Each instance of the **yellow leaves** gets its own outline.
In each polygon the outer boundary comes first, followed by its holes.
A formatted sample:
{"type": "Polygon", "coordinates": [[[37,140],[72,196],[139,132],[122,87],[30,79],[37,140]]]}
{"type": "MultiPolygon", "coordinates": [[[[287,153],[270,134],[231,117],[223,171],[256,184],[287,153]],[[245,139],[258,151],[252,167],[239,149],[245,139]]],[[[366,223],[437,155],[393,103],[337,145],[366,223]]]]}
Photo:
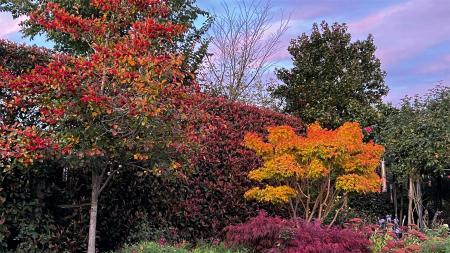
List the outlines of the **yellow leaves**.
{"type": "Polygon", "coordinates": [[[267,188],[261,189],[258,187],[253,188],[247,191],[244,195],[245,198],[249,200],[253,199],[261,202],[265,202],[275,204],[281,204],[286,203],[292,198],[296,197],[298,193],[292,188],[288,186],[275,186],[277,187],[270,186],[265,187],[267,188]]]}
{"type": "Polygon", "coordinates": [[[149,158],[149,156],[144,154],[138,153],[137,153],[133,155],[133,159],[136,160],[148,160],[149,158]]]}
{"type": "Polygon", "coordinates": [[[373,172],[368,175],[349,174],[338,177],[336,181],[336,188],[342,190],[346,192],[367,193],[372,192],[379,192],[380,190],[381,180],[379,176],[374,172],[373,172]]]}
{"type": "Polygon", "coordinates": [[[309,165],[308,168],[307,177],[310,179],[318,179],[329,174],[330,170],[326,168],[322,162],[316,159],[313,159],[309,165]]]}
{"type": "Polygon", "coordinates": [[[175,161],[172,161],[170,165],[170,168],[173,169],[177,169],[181,168],[181,164],[175,161]]]}
{"type": "Polygon", "coordinates": [[[258,169],[253,170],[247,175],[251,179],[260,182],[264,180],[273,180],[282,181],[283,179],[287,179],[292,177],[296,178],[300,178],[305,175],[305,169],[300,166],[296,161],[294,156],[289,154],[283,154],[272,159],[264,163],[264,166],[258,169]]]}

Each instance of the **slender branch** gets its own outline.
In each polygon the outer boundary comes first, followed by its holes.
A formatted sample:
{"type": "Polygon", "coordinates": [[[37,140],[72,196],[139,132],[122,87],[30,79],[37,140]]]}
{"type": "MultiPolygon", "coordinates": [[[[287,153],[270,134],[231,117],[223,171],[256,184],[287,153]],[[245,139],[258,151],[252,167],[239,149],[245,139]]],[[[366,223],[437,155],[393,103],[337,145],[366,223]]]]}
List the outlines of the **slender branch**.
{"type": "Polygon", "coordinates": [[[114,175],[119,169],[115,169],[117,170],[113,170],[108,176],[103,184],[100,188],[98,192],[100,194],[107,185],[114,175]]]}

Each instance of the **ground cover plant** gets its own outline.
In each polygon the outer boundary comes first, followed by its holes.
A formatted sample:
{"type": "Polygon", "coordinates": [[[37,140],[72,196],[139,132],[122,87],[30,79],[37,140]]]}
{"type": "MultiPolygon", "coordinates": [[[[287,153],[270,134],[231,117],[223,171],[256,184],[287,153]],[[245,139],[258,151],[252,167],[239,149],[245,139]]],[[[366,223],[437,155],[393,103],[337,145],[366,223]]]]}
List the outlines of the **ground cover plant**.
{"type": "Polygon", "coordinates": [[[115,252],[118,253],[248,253],[248,251],[243,249],[231,249],[221,245],[215,245],[217,246],[209,245],[202,245],[194,247],[190,247],[181,245],[172,246],[154,242],[143,242],[138,244],[129,246],[126,246],[122,249],[115,252]]]}

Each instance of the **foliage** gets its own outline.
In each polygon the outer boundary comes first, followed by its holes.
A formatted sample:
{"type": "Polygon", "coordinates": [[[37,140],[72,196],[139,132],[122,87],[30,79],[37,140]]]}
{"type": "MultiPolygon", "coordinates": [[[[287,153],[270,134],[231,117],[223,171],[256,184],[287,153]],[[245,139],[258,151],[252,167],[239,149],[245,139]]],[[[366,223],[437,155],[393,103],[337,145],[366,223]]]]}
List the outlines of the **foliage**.
{"type": "MultiPolygon", "coordinates": [[[[283,209],[253,202],[246,202],[242,196],[251,183],[246,176],[250,168],[261,166],[261,160],[252,152],[240,145],[246,132],[255,131],[265,135],[267,126],[285,124],[291,125],[301,132],[304,127],[298,119],[271,111],[218,98],[204,97],[200,98],[201,110],[206,110],[205,118],[197,123],[199,131],[198,136],[200,145],[193,159],[196,163],[192,171],[177,180],[156,175],[150,171],[143,173],[142,169],[135,167],[127,167],[127,172],[113,178],[107,191],[103,191],[99,209],[98,248],[101,252],[114,249],[127,242],[135,242],[141,238],[157,238],[164,237],[168,242],[182,238],[191,241],[221,237],[223,228],[228,225],[244,222],[248,218],[255,215],[258,209],[263,208],[272,213],[284,214],[283,209]],[[176,237],[171,239],[172,231],[176,231],[176,237]]],[[[59,251],[83,251],[85,244],[88,222],[86,199],[89,194],[90,175],[78,173],[74,170],[69,170],[66,179],[63,175],[64,168],[56,164],[49,164],[49,168],[40,166],[45,165],[38,163],[31,166],[45,174],[45,178],[34,175],[27,177],[15,177],[17,187],[11,188],[6,180],[1,187],[15,195],[15,189],[27,189],[25,182],[31,179],[45,185],[45,199],[39,201],[40,205],[44,205],[44,212],[52,214],[53,221],[62,232],[56,234],[50,239],[61,242],[59,251]]],[[[17,229],[11,218],[7,217],[5,223],[13,230],[17,229]]],[[[13,195],[6,200],[12,203],[19,200],[13,195]]],[[[18,205],[11,204],[12,212],[18,212],[18,205]]],[[[164,158],[158,163],[163,165],[164,158]]],[[[7,239],[13,238],[11,234],[7,239]]]]}
{"type": "Polygon", "coordinates": [[[231,249],[221,246],[204,245],[200,246],[190,249],[186,247],[178,246],[170,246],[153,242],[143,242],[138,244],[130,246],[125,246],[127,247],[115,252],[120,253],[244,253],[248,251],[241,249],[231,249]]]}
{"type": "Polygon", "coordinates": [[[245,223],[227,227],[226,230],[226,241],[230,244],[236,246],[240,245],[258,252],[267,252],[285,245],[293,238],[288,237],[284,239],[283,234],[289,235],[292,231],[293,224],[286,220],[284,220],[278,217],[269,217],[266,212],[261,212],[255,217],[251,218],[245,223]]]}
{"type": "MultiPolygon", "coordinates": [[[[387,166],[398,183],[408,190],[409,203],[408,208],[408,224],[414,223],[414,210],[416,211],[418,223],[421,228],[425,227],[428,221],[424,214],[423,208],[427,206],[422,203],[422,190],[421,190],[423,178],[438,178],[439,183],[449,166],[450,140],[448,137],[450,133],[450,123],[449,119],[450,111],[450,88],[446,87],[436,87],[427,94],[421,97],[417,96],[413,98],[407,97],[403,100],[400,108],[388,110],[388,112],[383,123],[379,127],[378,135],[379,142],[386,146],[386,153],[385,158],[387,166]]],[[[437,205],[435,210],[428,210],[430,214],[438,211],[439,205],[437,205]]],[[[434,200],[438,197],[434,195],[434,200]]]]}
{"type": "Polygon", "coordinates": [[[435,228],[431,229],[425,229],[425,232],[428,237],[441,237],[445,238],[447,237],[449,232],[449,228],[448,224],[443,224],[435,228]]]}
{"type": "Polygon", "coordinates": [[[243,224],[227,227],[226,241],[232,245],[241,245],[258,252],[308,253],[321,252],[370,252],[369,247],[369,241],[360,234],[354,232],[348,229],[326,228],[317,223],[313,223],[297,220],[284,220],[278,217],[270,217],[262,211],[258,216],[251,219],[243,224]]]}
{"type": "Polygon", "coordinates": [[[310,35],[302,34],[299,38],[292,40],[288,49],[293,59],[293,69],[282,68],[277,71],[277,77],[285,83],[274,89],[273,95],[278,98],[283,99],[285,103],[285,111],[301,117],[308,124],[317,121],[327,128],[335,128],[347,121],[356,121],[365,126],[373,124],[378,115],[375,106],[382,103],[381,98],[388,93],[388,89],[384,82],[385,72],[381,70],[381,64],[374,54],[376,49],[371,34],[366,40],[351,42],[351,36],[347,31],[347,25],[335,23],[330,27],[324,20],[320,25],[314,24],[310,35]]]}
{"type": "MultiPolygon", "coordinates": [[[[170,117],[176,119],[186,110],[182,100],[191,92],[181,88],[186,76],[182,69],[183,56],[169,53],[164,45],[170,45],[176,36],[184,33],[185,28],[180,25],[160,21],[160,17],[166,17],[170,12],[167,5],[158,1],[105,2],[100,0],[91,2],[91,7],[98,11],[99,17],[83,18],[69,13],[55,3],[49,3],[30,13],[30,21],[49,31],[56,31],[67,34],[73,38],[86,41],[93,52],[89,57],[68,55],[55,55],[46,66],[37,66],[32,70],[16,76],[0,65],[1,86],[11,94],[10,99],[2,100],[9,109],[34,108],[34,113],[40,117],[32,126],[16,120],[10,124],[3,124],[1,128],[0,150],[2,157],[1,167],[7,170],[15,169],[22,165],[26,166],[45,157],[65,160],[68,169],[78,170],[83,173],[92,173],[91,194],[91,222],[89,232],[89,252],[95,252],[96,220],[98,197],[111,179],[115,175],[125,166],[149,167],[154,159],[151,155],[161,145],[175,150],[175,144],[170,142],[168,136],[173,136],[177,128],[171,128],[171,134],[160,133],[155,129],[154,118],[170,117]],[[135,21],[134,16],[142,17],[135,21]]],[[[180,166],[170,166],[173,170],[180,166]]]]}
{"type": "MultiPolygon", "coordinates": [[[[180,231],[185,231],[187,237],[191,239],[208,238],[212,236],[218,236],[227,225],[239,223],[256,214],[258,209],[266,206],[255,203],[248,203],[242,196],[251,183],[246,175],[250,169],[261,165],[261,160],[252,152],[241,145],[242,140],[246,132],[253,131],[264,135],[267,126],[285,124],[302,131],[303,127],[299,119],[268,110],[229,101],[225,99],[205,96],[201,101],[201,109],[207,113],[206,117],[199,121],[197,126],[201,129],[198,136],[199,149],[195,157],[195,169],[187,176],[187,180],[180,185],[174,186],[179,195],[179,202],[171,207],[172,216],[171,221],[180,231]]],[[[268,209],[273,211],[273,207],[268,209]]]]}
{"type": "Polygon", "coordinates": [[[297,212],[296,207],[299,203],[303,208],[304,219],[311,221],[314,217],[322,222],[338,204],[340,199],[345,200],[347,193],[366,193],[379,191],[380,180],[375,171],[380,162],[380,158],[383,152],[383,147],[372,143],[364,143],[362,131],[358,123],[347,123],[335,130],[322,129],[318,124],[309,125],[306,136],[300,136],[295,133],[294,129],[288,126],[268,127],[267,143],[261,137],[254,133],[247,133],[244,139],[244,145],[253,150],[264,160],[263,166],[253,170],[248,175],[249,179],[259,182],[269,182],[276,186],[267,185],[263,188],[255,187],[245,193],[245,198],[275,204],[290,203],[294,218],[297,212]]]}
{"type": "MultiPolygon", "coordinates": [[[[43,48],[31,47],[20,45],[4,40],[0,40],[0,66],[11,72],[12,74],[17,75],[24,73],[32,69],[36,65],[45,65],[50,60],[51,52],[43,48]]],[[[5,101],[13,99],[13,95],[10,90],[5,87],[0,87],[0,95],[2,99],[0,101],[0,124],[11,124],[15,121],[20,121],[24,124],[34,124],[37,119],[31,116],[33,108],[24,107],[13,109],[8,107],[5,101]]]]}
{"type": "Polygon", "coordinates": [[[370,239],[372,252],[377,253],[384,253],[403,252],[407,253],[430,252],[447,252],[448,243],[447,234],[441,234],[445,230],[445,226],[434,231],[428,231],[427,235],[415,229],[418,228],[414,226],[406,227],[401,227],[401,232],[400,236],[396,236],[394,227],[392,223],[388,223],[384,226],[363,223],[361,219],[352,219],[355,221],[350,221],[350,225],[354,231],[358,232],[366,237],[370,239]]]}
{"type": "MultiPolygon", "coordinates": [[[[175,37],[177,43],[165,45],[168,50],[185,55],[182,69],[187,73],[192,73],[196,71],[205,55],[208,44],[208,40],[203,37],[211,24],[212,20],[208,12],[201,9],[195,4],[195,0],[174,0],[168,1],[163,0],[169,7],[169,14],[159,17],[164,23],[168,21],[186,27],[187,33],[179,34],[175,37]]],[[[62,7],[67,12],[73,15],[83,18],[101,17],[102,13],[91,5],[91,1],[79,0],[53,0],[49,1],[45,0],[34,1],[30,0],[22,1],[0,0],[0,11],[7,11],[12,13],[15,18],[25,15],[34,10],[44,8],[48,2],[55,3],[62,7]]],[[[93,49],[88,45],[94,41],[88,40],[90,39],[73,37],[63,31],[53,30],[50,31],[43,26],[34,22],[26,20],[22,26],[22,31],[24,35],[32,38],[37,35],[43,34],[47,38],[54,43],[57,51],[75,54],[87,54],[93,53],[93,49]]],[[[130,15],[131,22],[137,21],[142,17],[130,15]]],[[[123,30],[128,30],[129,26],[123,30]]]]}
{"type": "Polygon", "coordinates": [[[436,238],[432,238],[422,243],[421,248],[421,253],[446,253],[450,252],[450,240],[448,239],[436,238]]]}
{"type": "Polygon", "coordinates": [[[450,147],[448,137],[450,126],[449,116],[450,94],[450,89],[445,87],[437,87],[429,92],[426,96],[413,98],[407,97],[402,101],[401,107],[397,110],[393,111],[387,116],[386,121],[382,126],[380,130],[380,140],[386,147],[386,160],[395,176],[404,180],[404,176],[413,173],[433,175],[434,173],[441,174],[442,170],[450,166],[448,156],[450,147]]]}

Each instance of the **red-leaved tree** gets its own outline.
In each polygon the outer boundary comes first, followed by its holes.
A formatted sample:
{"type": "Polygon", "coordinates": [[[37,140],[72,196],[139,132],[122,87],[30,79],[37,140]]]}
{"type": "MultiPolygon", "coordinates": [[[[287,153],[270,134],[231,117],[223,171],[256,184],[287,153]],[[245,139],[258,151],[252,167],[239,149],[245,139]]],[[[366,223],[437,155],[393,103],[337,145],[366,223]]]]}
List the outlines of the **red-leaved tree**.
{"type": "MultiPolygon", "coordinates": [[[[37,66],[31,71],[17,75],[0,66],[0,88],[9,94],[0,102],[11,111],[20,108],[29,108],[29,115],[39,117],[35,124],[25,124],[19,118],[0,127],[0,152],[2,159],[1,165],[6,171],[47,158],[65,160],[67,169],[91,174],[91,201],[88,252],[95,252],[96,225],[99,196],[113,176],[130,166],[150,167],[153,148],[167,141],[156,126],[161,118],[176,118],[186,111],[182,101],[190,92],[180,84],[187,78],[181,70],[183,56],[167,53],[167,45],[174,43],[173,38],[180,35],[185,31],[184,27],[165,21],[170,12],[165,0],[92,0],[92,7],[98,10],[99,14],[96,18],[84,18],[70,14],[55,3],[48,3],[44,9],[39,9],[29,15],[31,20],[49,32],[54,31],[63,32],[72,37],[87,42],[94,53],[88,56],[55,55],[48,64],[37,66]]],[[[172,130],[165,133],[170,137],[172,130]]]]}

